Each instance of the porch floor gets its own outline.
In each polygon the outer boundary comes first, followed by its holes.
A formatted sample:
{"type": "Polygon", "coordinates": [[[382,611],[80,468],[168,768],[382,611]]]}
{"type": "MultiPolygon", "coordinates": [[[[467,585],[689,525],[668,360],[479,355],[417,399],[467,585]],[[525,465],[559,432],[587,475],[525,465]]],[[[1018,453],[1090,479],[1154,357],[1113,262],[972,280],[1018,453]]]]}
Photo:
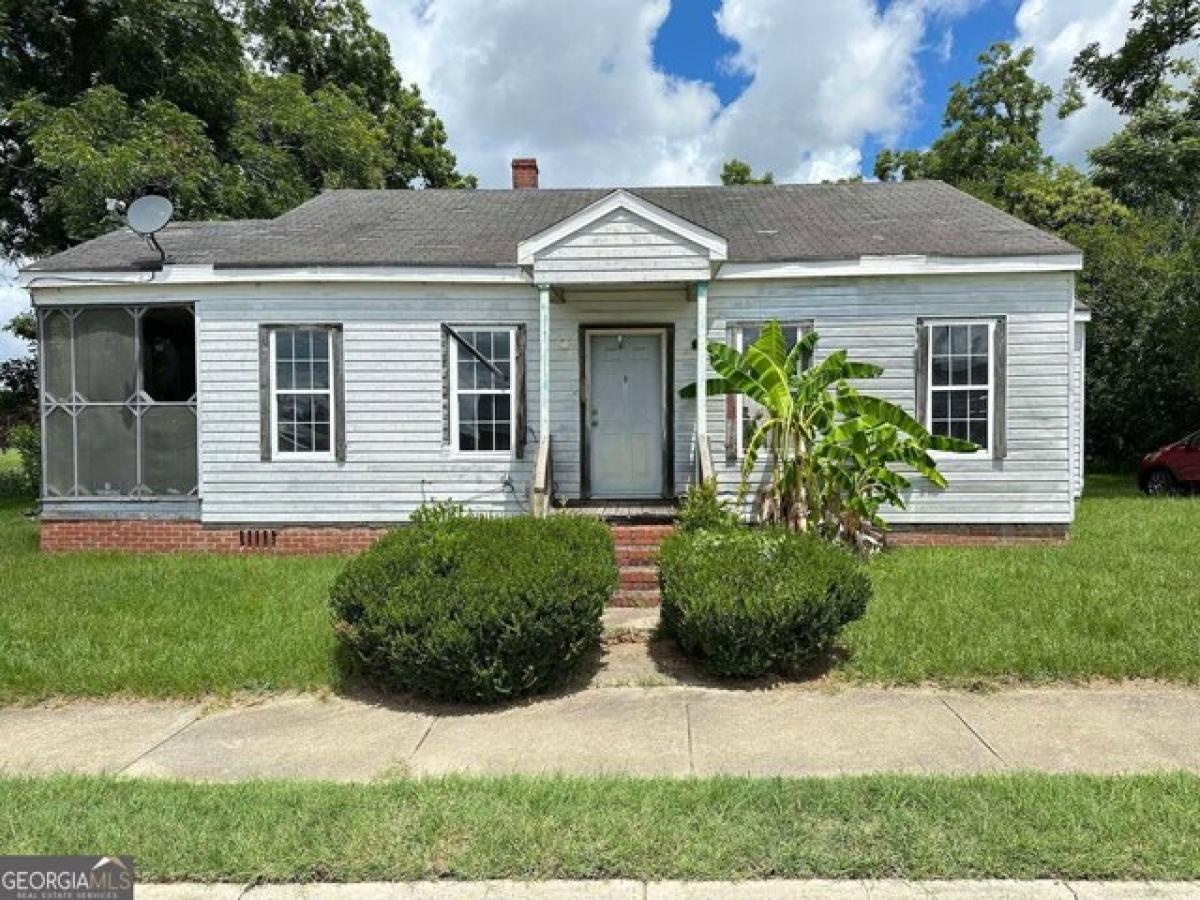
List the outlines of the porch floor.
{"type": "Polygon", "coordinates": [[[555,508],[554,515],[577,515],[597,517],[616,523],[670,523],[677,517],[679,507],[677,502],[670,500],[627,501],[621,500],[592,500],[588,501],[570,501],[563,507],[555,508]]]}

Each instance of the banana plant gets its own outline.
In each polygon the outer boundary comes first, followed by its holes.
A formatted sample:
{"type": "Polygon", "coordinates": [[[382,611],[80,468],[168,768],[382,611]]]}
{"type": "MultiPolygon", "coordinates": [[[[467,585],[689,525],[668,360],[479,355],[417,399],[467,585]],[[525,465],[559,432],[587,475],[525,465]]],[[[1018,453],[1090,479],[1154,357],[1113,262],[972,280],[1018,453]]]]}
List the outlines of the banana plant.
{"type": "MultiPolygon", "coordinates": [[[[756,401],[765,411],[745,446],[738,503],[743,503],[757,462],[764,449],[769,455],[768,478],[755,499],[759,519],[801,531],[813,531],[863,550],[879,548],[886,525],[878,513],[885,504],[904,509],[903,495],[911,482],[893,466],[911,469],[942,489],[948,485],[929,451],[973,453],[979,448],[971,442],[931,434],[901,407],[858,390],[849,382],[880,377],[882,367],[849,359],[846,350],[837,350],[810,367],[820,336],[811,331],[789,351],[780,325],[773,321],[766,324],[757,340],[741,351],[720,342],[709,342],[707,352],[718,377],[706,380],[708,395],[739,394],[756,401]]],[[[682,388],[681,397],[695,397],[695,384],[682,388]]]]}

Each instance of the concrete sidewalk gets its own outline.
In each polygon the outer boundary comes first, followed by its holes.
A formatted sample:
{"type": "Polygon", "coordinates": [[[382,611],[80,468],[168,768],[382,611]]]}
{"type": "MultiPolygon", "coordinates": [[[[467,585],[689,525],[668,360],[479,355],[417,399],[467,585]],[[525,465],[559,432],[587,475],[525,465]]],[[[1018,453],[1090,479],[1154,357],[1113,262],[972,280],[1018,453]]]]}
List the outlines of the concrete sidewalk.
{"type": "Polygon", "coordinates": [[[1128,687],[1027,689],[984,694],[920,689],[816,689],[738,690],[678,686],[592,688],[500,709],[439,708],[333,697],[289,696],[213,709],[184,703],[70,704],[54,707],[0,708],[0,774],[82,772],[232,781],[251,777],[356,780],[405,775],[542,773],[704,776],[723,774],[767,776],[826,776],[888,772],[963,774],[1021,770],[1110,773],[1186,770],[1200,773],[1200,690],[1137,685],[1128,687]]]}
{"type": "Polygon", "coordinates": [[[447,882],[281,885],[137,885],[136,894],[140,900],[337,900],[574,900],[706,900],[713,897],[723,900],[912,900],[934,898],[941,900],[1149,900],[1168,897],[1172,900],[1200,900],[1200,884],[1183,882],[941,881],[912,882],[895,880],[861,881],[779,881],[735,882],[643,882],[637,881],[447,882]]]}

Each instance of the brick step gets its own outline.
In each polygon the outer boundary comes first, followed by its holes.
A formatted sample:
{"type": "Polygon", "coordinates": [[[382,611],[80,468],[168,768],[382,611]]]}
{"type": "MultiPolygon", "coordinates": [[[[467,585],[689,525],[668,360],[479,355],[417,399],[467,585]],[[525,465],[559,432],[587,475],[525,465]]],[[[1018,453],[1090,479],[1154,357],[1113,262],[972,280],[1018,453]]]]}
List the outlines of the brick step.
{"type": "Polygon", "coordinates": [[[619,589],[638,590],[656,589],[658,585],[658,572],[656,567],[650,566],[621,566],[619,570],[619,580],[618,585],[619,589]]]}
{"type": "Polygon", "coordinates": [[[616,558],[618,566],[622,567],[631,566],[652,566],[656,563],[658,555],[658,547],[651,545],[616,546],[616,558]]]}
{"type": "Polygon", "coordinates": [[[659,606],[661,602],[661,597],[658,589],[644,590],[619,589],[614,594],[610,602],[611,607],[635,607],[642,608],[659,606]]]}
{"type": "Polygon", "coordinates": [[[649,545],[656,546],[674,531],[674,525],[624,525],[614,524],[610,526],[615,544],[619,546],[642,546],[649,545]]]}

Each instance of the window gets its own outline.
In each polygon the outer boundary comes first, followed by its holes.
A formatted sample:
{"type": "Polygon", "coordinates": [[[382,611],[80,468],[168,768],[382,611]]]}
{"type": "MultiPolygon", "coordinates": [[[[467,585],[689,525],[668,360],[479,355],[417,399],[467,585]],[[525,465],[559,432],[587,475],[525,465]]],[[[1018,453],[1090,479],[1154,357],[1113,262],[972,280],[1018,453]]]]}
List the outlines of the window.
{"type": "Polygon", "coordinates": [[[40,313],[43,369],[42,399],[44,455],[43,495],[49,498],[184,497],[197,493],[197,457],[195,321],[190,305],[47,308],[40,313]]]}
{"type": "Polygon", "coordinates": [[[517,337],[515,328],[487,329],[469,327],[446,329],[448,336],[450,392],[450,428],[451,446],[462,452],[512,452],[514,432],[514,379],[517,337]]]}
{"type": "Polygon", "coordinates": [[[995,348],[994,332],[997,323],[990,321],[970,322],[936,322],[928,324],[928,427],[933,434],[971,441],[986,451],[993,444],[995,348]]]}
{"type": "Polygon", "coordinates": [[[287,326],[275,328],[272,333],[272,403],[274,450],[277,455],[332,456],[335,438],[333,375],[333,330],[318,326],[287,326]]]}
{"type": "MultiPolygon", "coordinates": [[[[727,428],[737,440],[733,443],[727,441],[727,459],[740,458],[744,453],[745,448],[760,424],[765,411],[763,407],[755,401],[742,395],[728,397],[727,403],[727,428]],[[730,403],[733,407],[730,416],[730,403]]],[[[741,352],[760,338],[763,323],[747,323],[730,327],[730,344],[741,352]]],[[[812,329],[811,323],[781,325],[789,354],[800,339],[812,329]]],[[[802,359],[801,365],[807,365],[802,359]]]]}

